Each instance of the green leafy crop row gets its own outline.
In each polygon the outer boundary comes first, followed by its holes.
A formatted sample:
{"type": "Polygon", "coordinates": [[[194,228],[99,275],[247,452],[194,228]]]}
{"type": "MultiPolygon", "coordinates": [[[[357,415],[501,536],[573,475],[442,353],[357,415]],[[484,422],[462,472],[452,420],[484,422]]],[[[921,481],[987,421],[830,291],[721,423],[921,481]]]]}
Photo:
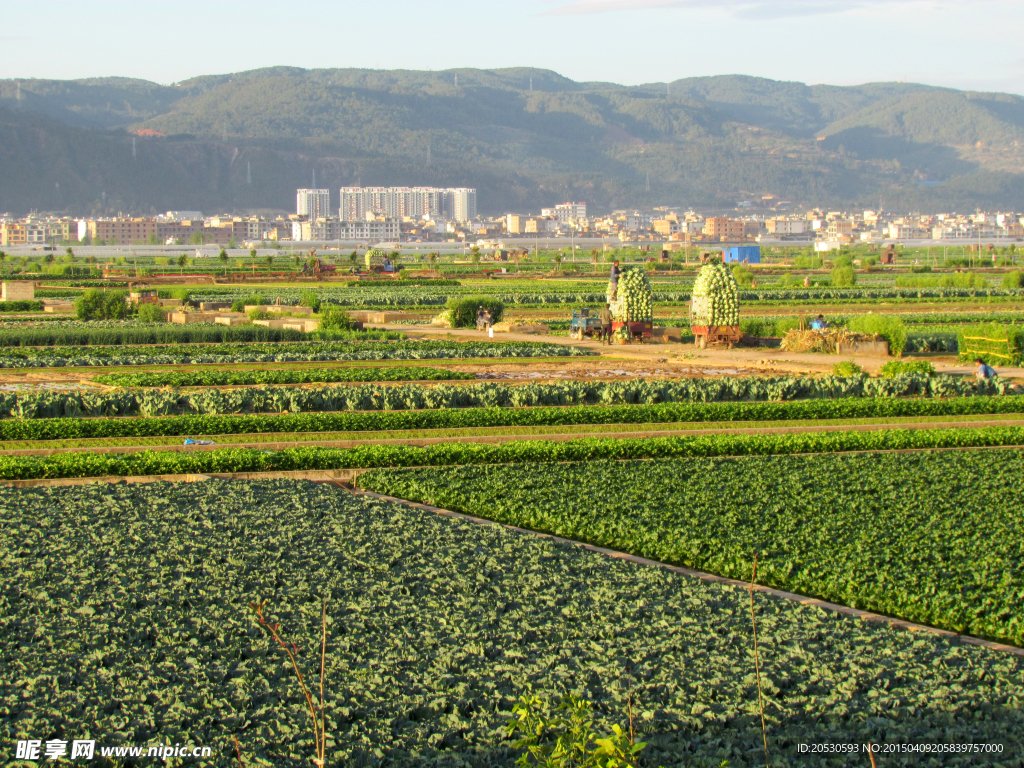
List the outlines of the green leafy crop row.
{"type": "Polygon", "coordinates": [[[37,327],[29,328],[12,328],[0,330],[0,347],[54,346],[59,347],[166,344],[230,343],[300,341],[304,338],[301,331],[251,325],[233,326],[199,323],[182,325],[168,324],[151,324],[139,326],[125,325],[117,327],[94,328],[90,327],[70,328],[37,327]]]}
{"type": "Polygon", "coordinates": [[[257,384],[270,385],[309,383],[410,381],[424,380],[471,380],[476,378],[471,374],[429,367],[410,367],[390,366],[385,367],[331,368],[310,368],[226,370],[160,371],[103,374],[92,378],[94,382],[111,386],[126,387],[190,387],[257,384]]]}
{"type": "Polygon", "coordinates": [[[484,407],[525,407],[559,405],[626,404],[691,401],[777,400],[858,397],[939,397],[1007,395],[1017,390],[1002,379],[978,382],[963,378],[912,374],[880,379],[830,377],[814,378],[765,378],[599,381],[512,385],[490,382],[462,385],[389,385],[369,384],[315,388],[257,387],[233,390],[171,391],[147,389],[94,392],[68,391],[0,392],[0,415],[26,419],[43,418],[125,416],[164,416],[188,413],[209,414],[395,410],[484,407]]]}
{"type": "MultiPolygon", "coordinates": [[[[268,362],[305,362],[347,360],[400,360],[522,357],[560,357],[593,356],[595,352],[574,347],[542,342],[462,342],[445,341],[323,341],[290,343],[286,345],[266,343],[193,345],[89,347],[88,351],[64,347],[52,348],[16,348],[0,349],[0,368],[102,366],[268,362]]],[[[353,333],[353,338],[361,337],[360,333],[353,333]]]]}
{"type": "MultiPolygon", "coordinates": [[[[325,713],[329,766],[508,768],[517,756],[503,735],[512,706],[527,687],[545,697],[583,688],[596,704],[594,730],[607,731],[633,705],[647,765],[706,767],[764,765],[750,645],[750,606],[747,592],[494,527],[465,524],[314,483],[283,481],[212,481],[186,484],[109,485],[0,491],[0,549],[3,566],[0,701],[5,702],[5,747],[13,757],[14,740],[96,736],[108,745],[183,743],[212,746],[203,768],[238,768],[233,738],[238,737],[244,766],[309,767],[309,722],[278,648],[257,630],[245,603],[263,598],[306,669],[319,666],[322,599],[327,601],[325,713]],[[633,686],[621,675],[630,666],[633,686]]],[[[757,595],[755,601],[772,765],[808,765],[800,743],[994,743],[1002,747],[1001,765],[1021,751],[1021,660],[757,595]]],[[[883,756],[885,768],[927,765],[917,752],[883,756]]],[[[952,753],[941,756],[942,766],[979,765],[979,755],[952,753]]]]}
{"type": "Polygon", "coordinates": [[[866,398],[818,399],[781,402],[690,402],[626,405],[513,408],[494,407],[400,411],[198,415],[185,415],[169,417],[0,419],[0,440],[35,440],[206,435],[289,432],[295,433],[384,431],[459,428],[609,424],[639,424],[734,421],[765,421],[1024,413],[1024,397],[1011,395],[1002,397],[919,398],[866,398]]]}
{"type": "Polygon", "coordinates": [[[207,473],[315,470],[329,469],[490,464],[640,459],[912,449],[946,447],[1024,446],[1024,427],[989,427],[943,429],[854,431],[778,434],[725,434],[632,439],[580,438],[569,441],[530,440],[495,444],[449,442],[421,447],[398,444],[371,445],[348,449],[311,447],[290,448],[276,451],[225,448],[198,452],[174,451],[146,451],[134,453],[61,453],[49,456],[0,456],[0,479],[19,479],[207,473]]]}

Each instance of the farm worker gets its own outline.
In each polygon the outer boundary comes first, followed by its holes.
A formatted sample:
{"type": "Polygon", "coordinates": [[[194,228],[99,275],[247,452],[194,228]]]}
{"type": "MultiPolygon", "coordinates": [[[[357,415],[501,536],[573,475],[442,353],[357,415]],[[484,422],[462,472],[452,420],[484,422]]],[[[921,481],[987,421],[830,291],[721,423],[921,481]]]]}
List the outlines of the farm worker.
{"type": "Polygon", "coordinates": [[[477,308],[476,323],[477,330],[482,330],[484,321],[484,309],[482,305],[477,308]]]}
{"type": "Polygon", "coordinates": [[[619,261],[615,260],[610,271],[610,280],[612,288],[612,299],[615,300],[617,293],[617,284],[621,271],[619,267],[619,261]]]}
{"type": "Polygon", "coordinates": [[[981,358],[975,360],[978,366],[975,375],[978,380],[987,380],[995,377],[997,373],[993,368],[986,364],[981,358]]]}
{"type": "Polygon", "coordinates": [[[820,315],[810,323],[811,329],[818,330],[823,330],[828,328],[828,324],[824,319],[822,315],[818,314],[820,315]]]}
{"type": "Polygon", "coordinates": [[[491,313],[489,309],[484,309],[482,319],[484,330],[487,330],[491,326],[492,322],[492,318],[491,313]]]}
{"type": "Polygon", "coordinates": [[[612,332],[612,325],[613,317],[610,309],[610,305],[606,303],[604,307],[599,311],[598,316],[602,325],[601,339],[602,343],[611,344],[612,332]]]}

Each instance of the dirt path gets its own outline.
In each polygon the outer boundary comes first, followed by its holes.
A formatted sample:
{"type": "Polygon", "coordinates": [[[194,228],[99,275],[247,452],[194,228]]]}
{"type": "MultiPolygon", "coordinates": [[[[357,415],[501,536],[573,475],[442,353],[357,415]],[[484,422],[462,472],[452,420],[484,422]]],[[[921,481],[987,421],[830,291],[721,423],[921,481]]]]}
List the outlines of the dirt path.
{"type": "MultiPolygon", "coordinates": [[[[852,360],[870,373],[877,373],[890,358],[871,357],[862,355],[829,355],[810,353],[792,353],[772,348],[697,349],[693,343],[657,343],[605,346],[596,341],[572,341],[568,337],[505,333],[499,333],[494,336],[495,341],[543,341],[595,351],[604,356],[654,363],[684,363],[697,367],[704,366],[719,369],[748,368],[755,375],[767,375],[771,372],[787,375],[800,375],[830,373],[833,365],[844,360],[852,360]]],[[[410,338],[428,339],[448,336],[461,340],[488,340],[486,333],[465,329],[440,329],[423,326],[386,325],[377,327],[406,332],[410,338]]],[[[973,367],[959,362],[954,356],[934,357],[929,358],[938,372],[953,375],[973,375],[973,367]]],[[[1000,375],[1012,379],[1024,379],[1024,368],[999,368],[1000,375]]]]}

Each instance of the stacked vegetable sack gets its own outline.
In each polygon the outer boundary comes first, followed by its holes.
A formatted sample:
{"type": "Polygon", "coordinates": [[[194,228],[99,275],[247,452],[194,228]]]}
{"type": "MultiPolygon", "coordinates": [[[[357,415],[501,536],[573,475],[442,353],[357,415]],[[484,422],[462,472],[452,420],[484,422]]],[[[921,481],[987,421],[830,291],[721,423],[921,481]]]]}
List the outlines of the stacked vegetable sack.
{"type": "Polygon", "coordinates": [[[609,283],[607,297],[614,320],[621,322],[653,322],[653,293],[645,271],[639,268],[626,268],[620,274],[614,301],[613,297],[613,284],[609,283]]]}
{"type": "Polygon", "coordinates": [[[694,284],[692,292],[694,310],[693,321],[694,326],[734,326],[739,324],[739,304],[737,283],[731,270],[722,263],[707,264],[701,269],[694,284]],[[706,298],[706,302],[696,300],[706,298]]]}
{"type": "Polygon", "coordinates": [[[366,252],[365,259],[366,266],[369,270],[374,267],[383,267],[387,256],[386,252],[380,249],[371,249],[366,252]]]}

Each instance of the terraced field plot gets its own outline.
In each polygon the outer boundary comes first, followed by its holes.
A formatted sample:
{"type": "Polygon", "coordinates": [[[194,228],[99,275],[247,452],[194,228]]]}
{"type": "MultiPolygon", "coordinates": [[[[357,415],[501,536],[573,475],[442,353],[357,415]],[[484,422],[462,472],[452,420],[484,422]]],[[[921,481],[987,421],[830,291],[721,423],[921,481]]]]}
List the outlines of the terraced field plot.
{"type": "MultiPolygon", "coordinates": [[[[746,592],[492,527],[463,523],[304,482],[210,482],[184,485],[116,486],[0,492],[0,545],[5,583],[0,629],[4,739],[83,731],[133,743],[200,743],[214,746],[216,767],[237,766],[232,739],[237,735],[247,765],[294,767],[309,764],[308,719],[283,656],[256,626],[246,603],[264,598],[304,665],[315,666],[319,650],[321,599],[328,602],[326,717],[332,766],[507,766],[514,757],[502,732],[512,704],[528,687],[545,696],[574,691],[596,702],[599,727],[625,721],[627,689],[631,688],[648,765],[748,767],[764,764],[746,592]]],[[[896,753],[879,761],[887,766],[1020,764],[1024,663],[1017,657],[850,619],[823,610],[755,595],[771,765],[806,766],[799,743],[991,743],[999,755],[896,753]]],[[[817,764],[862,764],[836,756],[817,764]]]]}

